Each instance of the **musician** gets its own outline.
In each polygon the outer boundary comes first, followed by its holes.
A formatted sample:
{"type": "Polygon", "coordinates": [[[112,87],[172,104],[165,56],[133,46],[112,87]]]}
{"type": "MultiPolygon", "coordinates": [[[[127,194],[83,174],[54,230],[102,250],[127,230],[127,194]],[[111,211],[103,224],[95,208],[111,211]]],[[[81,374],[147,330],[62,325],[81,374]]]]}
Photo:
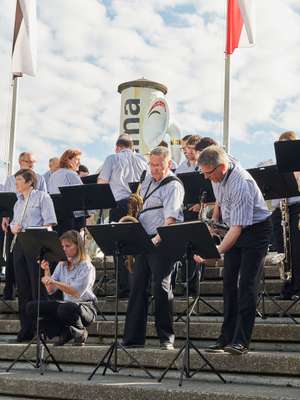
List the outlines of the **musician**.
{"type": "MultiPolygon", "coordinates": [[[[296,196],[288,199],[289,226],[290,232],[291,256],[291,280],[286,280],[277,299],[284,300],[289,300],[295,295],[300,295],[300,245],[299,247],[300,239],[300,232],[298,228],[298,224],[300,209],[300,196],[296,196]]],[[[280,200],[273,200],[272,204],[275,208],[272,214],[272,220],[275,246],[278,253],[284,253],[284,245],[282,225],[282,219],[280,207],[280,200]]],[[[281,134],[278,141],[297,140],[297,136],[295,132],[291,131],[288,131],[281,134]]],[[[300,172],[293,172],[300,191],[300,172]]]]}
{"type": "MultiPolygon", "coordinates": [[[[10,231],[9,224],[9,218],[4,217],[6,218],[2,218],[2,228],[3,232],[6,232],[6,257],[5,280],[5,286],[3,292],[3,298],[6,300],[11,300],[14,298],[15,288],[15,280],[12,254],[9,251],[12,239],[12,235],[10,231]]],[[[32,153],[28,152],[23,152],[19,154],[18,160],[20,169],[28,169],[33,170],[36,162],[32,153]]],[[[16,179],[15,175],[11,175],[6,178],[6,180],[2,189],[3,192],[17,192],[16,187],[16,179]]],[[[37,189],[46,192],[47,190],[46,183],[43,176],[36,173],[37,181],[37,189]]]]}
{"type": "Polygon", "coordinates": [[[183,150],[186,157],[186,160],[185,160],[180,164],[176,170],[176,174],[182,173],[193,172],[197,171],[198,169],[197,158],[197,154],[195,149],[196,143],[200,141],[200,136],[196,135],[192,135],[185,141],[184,146],[182,145],[183,150]]]}
{"type": "MultiPolygon", "coordinates": [[[[30,227],[45,227],[50,228],[57,223],[54,207],[50,196],[46,193],[36,189],[37,178],[35,172],[29,169],[21,169],[15,174],[16,180],[16,188],[18,195],[18,199],[14,207],[13,219],[10,224],[11,232],[16,236],[16,240],[13,249],[13,256],[14,268],[18,292],[18,296],[20,323],[21,327],[16,340],[20,342],[33,339],[34,331],[32,321],[26,316],[26,307],[29,301],[37,300],[38,287],[40,283],[38,280],[38,273],[39,267],[35,258],[32,258],[26,254],[21,246],[16,235],[21,232],[30,227]]],[[[41,299],[46,296],[45,290],[41,290],[41,299]]]]}
{"type": "Polygon", "coordinates": [[[80,164],[78,168],[78,175],[81,177],[85,177],[89,175],[89,170],[85,165],[81,164],[80,164]]]}
{"type": "Polygon", "coordinates": [[[143,346],[145,342],[147,318],[148,298],[147,291],[152,274],[154,285],[155,307],[155,325],[162,349],[173,349],[174,337],[172,308],[173,302],[173,296],[171,284],[171,274],[173,267],[174,257],[162,253],[159,244],[161,240],[157,232],[157,228],[164,225],[169,225],[179,221],[183,221],[182,204],[184,196],[183,184],[178,180],[170,170],[171,163],[169,149],[162,147],[158,147],[150,152],[150,167],[151,175],[146,176],[141,188],[141,194],[144,200],[143,209],[140,214],[139,220],[145,230],[157,247],[151,254],[137,256],[133,276],[132,289],[130,294],[126,318],[123,342],[124,346],[143,346]]]}
{"type": "MultiPolygon", "coordinates": [[[[224,285],[223,293],[224,299],[224,319],[220,335],[216,343],[207,350],[214,352],[226,351],[232,354],[242,354],[247,353],[254,324],[256,311],[257,287],[258,279],[261,273],[270,240],[271,230],[270,212],[256,183],[249,173],[238,164],[230,163],[228,156],[222,148],[214,145],[208,147],[201,152],[198,162],[206,178],[212,181],[216,201],[220,208],[223,221],[229,226],[229,230],[218,247],[220,254],[224,254],[224,275],[223,279],[224,285]]],[[[197,262],[204,261],[200,256],[194,256],[197,262]]]]}
{"type": "Polygon", "coordinates": [[[55,171],[59,169],[59,159],[58,157],[54,157],[49,159],[49,169],[43,176],[45,180],[48,192],[49,192],[49,181],[51,176],[55,171]]]}
{"type": "MultiPolygon", "coordinates": [[[[51,176],[49,182],[49,194],[55,194],[60,193],[59,187],[66,186],[82,185],[83,184],[77,172],[80,162],[81,151],[76,149],[67,149],[60,158],[59,165],[59,169],[54,172],[51,176]]],[[[58,217],[58,226],[55,228],[59,235],[69,230],[73,229],[79,231],[82,229],[85,224],[85,219],[84,212],[80,211],[74,211],[73,216],[65,218],[58,217]]]]}
{"type": "MultiPolygon", "coordinates": [[[[98,178],[98,183],[103,184],[109,183],[113,194],[117,204],[116,208],[110,209],[109,220],[111,222],[117,222],[124,216],[128,214],[128,200],[131,193],[129,186],[129,182],[136,182],[140,180],[141,175],[144,170],[148,170],[147,162],[141,154],[133,152],[133,142],[130,136],[126,134],[122,134],[116,141],[115,154],[109,155],[105,160],[98,178]]],[[[119,285],[120,297],[124,298],[128,297],[129,291],[129,275],[127,270],[124,266],[124,257],[121,257],[119,263],[119,285]]]]}
{"type": "Polygon", "coordinates": [[[187,158],[186,146],[187,140],[193,135],[189,134],[187,135],[185,135],[181,140],[181,149],[185,158],[187,158]]]}
{"type": "MultiPolygon", "coordinates": [[[[63,301],[51,300],[44,300],[40,302],[40,317],[43,318],[41,325],[49,339],[59,335],[59,339],[53,344],[60,347],[74,338],[74,345],[84,345],[88,336],[87,327],[94,321],[97,314],[94,304],[97,299],[93,292],[93,287],[95,280],[95,269],[85,251],[84,243],[79,233],[73,230],[64,233],[60,238],[61,243],[68,261],[59,262],[56,267],[53,274],[51,276],[49,264],[45,259],[41,263],[41,267],[44,272],[42,282],[50,295],[57,291],[63,292],[63,301]]],[[[37,314],[37,302],[33,301],[27,305],[27,314],[32,320],[34,324],[37,314]]]]}

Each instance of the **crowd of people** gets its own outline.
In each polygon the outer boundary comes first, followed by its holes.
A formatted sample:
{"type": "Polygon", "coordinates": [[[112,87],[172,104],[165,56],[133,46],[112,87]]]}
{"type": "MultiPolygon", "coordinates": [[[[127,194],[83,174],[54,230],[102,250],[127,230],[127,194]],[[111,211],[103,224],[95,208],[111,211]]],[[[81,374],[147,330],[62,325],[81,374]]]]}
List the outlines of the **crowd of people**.
{"type": "MultiPolygon", "coordinates": [[[[98,178],[98,184],[110,184],[117,206],[109,211],[109,222],[117,222],[127,214],[131,193],[129,182],[139,182],[144,170],[147,177],[141,182],[140,193],[143,200],[143,206],[137,217],[155,247],[151,254],[136,256],[133,271],[127,271],[123,257],[119,259],[120,297],[129,297],[123,341],[125,347],[140,347],[145,345],[148,308],[148,290],[151,283],[155,299],[155,325],[161,348],[167,350],[174,349],[173,306],[174,266],[178,260],[173,256],[162,251],[162,241],[157,231],[159,227],[198,219],[201,204],[184,204],[185,191],[180,176],[186,173],[202,173],[211,183],[216,200],[211,217],[216,223],[221,221],[228,226],[228,231],[222,241],[217,247],[220,254],[224,256],[224,319],[219,338],[207,351],[216,352],[226,351],[231,354],[243,354],[248,351],[255,319],[258,283],[263,271],[264,260],[273,236],[277,252],[284,253],[280,215],[278,204],[270,211],[256,182],[237,160],[223,150],[212,138],[189,134],[180,140],[184,161],[177,166],[166,143],[162,143],[151,151],[147,160],[133,149],[133,142],[129,135],[123,134],[116,140],[115,153],[108,156],[103,163],[98,178]]],[[[11,217],[2,217],[2,242],[5,235],[6,251],[6,276],[4,299],[13,299],[17,287],[21,328],[16,339],[20,342],[32,339],[35,334],[35,322],[37,311],[37,293],[40,285],[40,315],[43,319],[42,327],[49,338],[58,337],[55,345],[63,345],[72,340],[75,345],[85,344],[87,337],[87,328],[96,318],[96,297],[93,292],[95,270],[86,253],[80,232],[85,225],[86,214],[75,210],[72,215],[56,215],[51,195],[60,193],[60,186],[83,185],[81,177],[89,175],[88,169],[80,163],[81,151],[68,149],[61,156],[49,159],[49,170],[43,176],[34,172],[35,159],[30,152],[22,152],[19,157],[19,169],[13,176],[8,176],[2,188],[2,192],[16,192],[17,198],[11,217]],[[41,227],[58,233],[67,261],[61,261],[55,266],[45,260],[31,259],[19,243],[18,234],[31,227],[41,227]],[[43,271],[40,283],[38,279],[39,269],[43,271]]],[[[289,200],[292,252],[292,279],[284,285],[280,297],[287,300],[300,292],[300,258],[299,247],[295,243],[299,241],[298,216],[300,212],[300,196],[289,200]]],[[[189,266],[188,276],[182,275],[192,295],[197,295],[200,277],[198,266],[207,263],[200,255],[195,254],[189,266]]],[[[284,132],[278,140],[296,140],[296,135],[292,132],[284,132]]],[[[300,173],[294,174],[300,190],[300,173]]]]}

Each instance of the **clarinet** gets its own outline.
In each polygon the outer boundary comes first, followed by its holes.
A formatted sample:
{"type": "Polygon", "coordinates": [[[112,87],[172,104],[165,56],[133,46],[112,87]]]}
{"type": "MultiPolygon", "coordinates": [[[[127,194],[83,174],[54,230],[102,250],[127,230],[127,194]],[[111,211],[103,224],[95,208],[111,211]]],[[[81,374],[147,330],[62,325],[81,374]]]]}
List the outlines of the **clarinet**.
{"type": "MultiPolygon", "coordinates": [[[[24,207],[22,211],[20,222],[20,225],[22,225],[23,220],[28,206],[30,197],[32,190],[29,193],[25,203],[24,207]]],[[[10,253],[12,253],[17,239],[18,233],[16,233],[13,238],[11,244],[10,249],[10,253]]]]}

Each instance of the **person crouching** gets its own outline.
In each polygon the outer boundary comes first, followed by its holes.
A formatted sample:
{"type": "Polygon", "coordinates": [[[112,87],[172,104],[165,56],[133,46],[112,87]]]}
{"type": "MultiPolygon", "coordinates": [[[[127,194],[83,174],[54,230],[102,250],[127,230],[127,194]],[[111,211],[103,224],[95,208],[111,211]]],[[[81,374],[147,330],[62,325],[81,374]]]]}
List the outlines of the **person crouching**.
{"type": "MultiPolygon", "coordinates": [[[[41,326],[43,330],[50,339],[59,335],[59,339],[53,344],[60,347],[74,338],[74,345],[84,345],[88,335],[87,328],[95,319],[97,312],[94,305],[96,298],[92,290],[95,280],[95,269],[85,252],[83,240],[77,231],[73,230],[64,233],[60,238],[61,243],[68,261],[59,262],[51,276],[50,271],[49,264],[45,259],[39,264],[44,271],[42,282],[50,295],[59,290],[63,293],[63,301],[57,300],[48,300],[40,302],[40,308],[41,326]]],[[[31,318],[36,319],[38,302],[34,301],[27,304],[27,313],[31,318]]]]}

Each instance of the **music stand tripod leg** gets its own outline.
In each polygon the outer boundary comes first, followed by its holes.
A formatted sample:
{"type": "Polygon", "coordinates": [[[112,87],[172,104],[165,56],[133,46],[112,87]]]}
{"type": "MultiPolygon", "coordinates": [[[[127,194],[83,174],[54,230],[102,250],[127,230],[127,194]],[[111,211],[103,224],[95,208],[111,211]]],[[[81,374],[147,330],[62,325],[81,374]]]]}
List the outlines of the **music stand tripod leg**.
{"type": "MultiPolygon", "coordinates": [[[[222,376],[208,360],[202,354],[199,349],[197,349],[190,339],[190,320],[189,307],[186,307],[186,317],[185,321],[186,327],[186,339],[184,344],[177,353],[168,366],[164,371],[158,380],[158,382],[161,382],[183,351],[183,359],[181,364],[180,371],[179,386],[182,386],[183,378],[184,374],[188,378],[192,377],[190,366],[190,348],[192,347],[197,353],[205,362],[216,375],[221,379],[223,383],[226,383],[225,379],[222,376]]],[[[185,255],[184,259],[185,259],[186,276],[188,276],[189,264],[191,262],[193,254],[192,251],[192,246],[189,242],[186,246],[185,255]]],[[[186,301],[188,306],[189,306],[189,289],[187,284],[186,297],[186,301]]]]}
{"type": "Polygon", "coordinates": [[[119,296],[118,288],[119,280],[119,272],[118,274],[119,266],[119,258],[120,254],[119,245],[116,241],[115,246],[114,256],[115,264],[115,301],[115,327],[114,340],[102,359],[101,359],[88,378],[90,381],[97,371],[101,366],[105,366],[102,375],[104,376],[108,368],[113,372],[119,372],[118,365],[118,349],[122,350],[131,360],[133,362],[146,373],[149,377],[153,378],[153,375],[134,357],[119,343],[118,338],[118,324],[119,320],[118,318],[119,296]],[[112,366],[111,359],[114,355],[114,361],[112,366]],[[108,359],[105,361],[106,357],[108,359]]]}

